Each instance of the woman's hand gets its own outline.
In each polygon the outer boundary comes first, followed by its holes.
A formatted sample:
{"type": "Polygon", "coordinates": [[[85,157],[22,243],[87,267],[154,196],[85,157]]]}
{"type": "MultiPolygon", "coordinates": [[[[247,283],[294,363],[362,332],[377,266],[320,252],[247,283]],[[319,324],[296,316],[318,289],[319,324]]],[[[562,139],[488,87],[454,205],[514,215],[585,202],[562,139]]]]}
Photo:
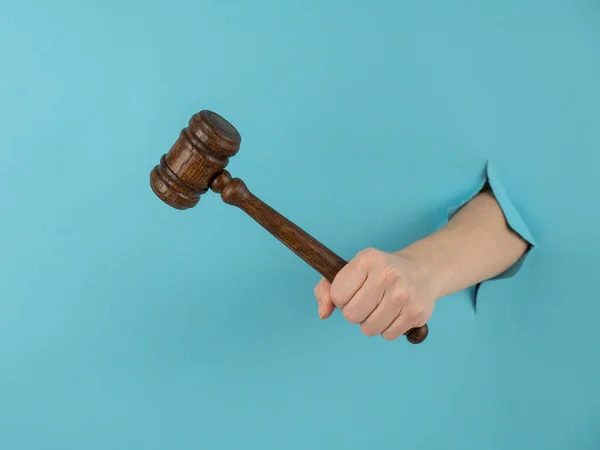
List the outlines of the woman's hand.
{"type": "Polygon", "coordinates": [[[440,279],[435,280],[428,271],[426,266],[399,253],[387,253],[373,249],[367,249],[358,253],[338,274],[331,285],[326,279],[322,279],[315,288],[315,293],[318,303],[319,316],[323,319],[328,318],[336,307],[342,310],[344,317],[353,324],[360,324],[361,331],[368,336],[380,335],[387,340],[397,339],[412,328],[422,326],[428,321],[432,314],[435,302],[440,292],[440,279]]]}
{"type": "Polygon", "coordinates": [[[530,248],[530,244],[510,228],[492,191],[487,186],[455,214],[443,228],[395,253],[386,253],[373,249],[367,249],[360,252],[338,273],[331,285],[323,279],[314,287],[319,306],[319,314],[322,319],[328,318],[336,307],[340,308],[348,321],[360,325],[361,330],[368,336],[382,335],[385,339],[394,340],[412,328],[423,326],[431,316],[436,300],[499,275],[510,267],[530,248]]]}

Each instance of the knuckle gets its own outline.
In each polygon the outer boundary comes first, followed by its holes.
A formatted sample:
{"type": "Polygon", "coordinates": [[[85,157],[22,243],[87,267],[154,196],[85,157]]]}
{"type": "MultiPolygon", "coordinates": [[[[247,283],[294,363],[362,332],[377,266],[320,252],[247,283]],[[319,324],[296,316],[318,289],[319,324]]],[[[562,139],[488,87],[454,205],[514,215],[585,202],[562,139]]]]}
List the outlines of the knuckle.
{"type": "Polygon", "coordinates": [[[403,310],[406,315],[412,319],[417,321],[421,320],[426,316],[427,312],[424,304],[420,301],[413,295],[407,292],[403,292],[401,298],[403,306],[403,310]]]}
{"type": "Polygon", "coordinates": [[[371,247],[366,247],[358,252],[356,256],[359,257],[364,257],[369,255],[377,251],[375,248],[371,247]]]}
{"type": "Polygon", "coordinates": [[[360,251],[356,256],[357,262],[364,264],[370,264],[380,259],[383,254],[378,250],[372,247],[368,247],[360,251]]]}
{"type": "Polygon", "coordinates": [[[409,318],[412,323],[417,323],[422,322],[425,317],[425,308],[421,305],[417,303],[412,303],[408,308],[405,315],[409,318]]]}
{"type": "Polygon", "coordinates": [[[344,309],[343,307],[343,315],[346,319],[348,321],[351,323],[355,324],[359,323],[359,321],[356,312],[354,308],[345,307],[344,309]]]}
{"type": "Polygon", "coordinates": [[[363,323],[360,327],[363,334],[369,337],[372,337],[377,335],[377,333],[375,329],[373,327],[363,323]]]}
{"type": "Polygon", "coordinates": [[[397,269],[390,265],[386,265],[382,270],[381,275],[381,281],[386,284],[392,284],[396,283],[401,279],[400,274],[397,269]]]}
{"type": "Polygon", "coordinates": [[[341,286],[343,283],[343,279],[339,278],[339,279],[334,280],[330,288],[329,294],[332,302],[337,306],[342,306],[342,302],[344,301],[344,295],[341,286]]]}
{"type": "Polygon", "coordinates": [[[381,335],[384,339],[388,341],[392,341],[396,339],[398,337],[395,333],[385,330],[381,335]]]}
{"type": "Polygon", "coordinates": [[[420,320],[421,316],[421,312],[419,308],[414,306],[415,305],[410,305],[410,306],[403,309],[403,314],[410,323],[415,323],[420,320]]]}
{"type": "Polygon", "coordinates": [[[412,306],[412,300],[410,295],[407,291],[402,289],[397,292],[396,293],[396,300],[402,305],[408,306],[408,307],[412,306]]]}
{"type": "Polygon", "coordinates": [[[346,300],[344,296],[336,291],[332,289],[330,293],[330,297],[332,302],[336,307],[340,308],[344,306],[346,302],[346,300]]]}

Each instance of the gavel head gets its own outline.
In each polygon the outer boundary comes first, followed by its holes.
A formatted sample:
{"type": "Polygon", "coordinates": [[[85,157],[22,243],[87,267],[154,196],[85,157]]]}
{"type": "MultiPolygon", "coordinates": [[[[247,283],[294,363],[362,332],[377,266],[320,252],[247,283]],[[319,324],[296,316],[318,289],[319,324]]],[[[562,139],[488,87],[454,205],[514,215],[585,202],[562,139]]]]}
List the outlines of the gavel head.
{"type": "Polygon", "coordinates": [[[223,171],[229,162],[229,158],[237,154],[241,143],[241,138],[235,127],[219,115],[211,111],[204,110],[192,116],[187,127],[182,130],[178,139],[168,152],[161,157],[160,163],[153,168],[150,175],[150,184],[153,191],[159,198],[169,205],[177,209],[186,209],[194,207],[200,201],[200,196],[208,190],[212,181],[223,171]]]}

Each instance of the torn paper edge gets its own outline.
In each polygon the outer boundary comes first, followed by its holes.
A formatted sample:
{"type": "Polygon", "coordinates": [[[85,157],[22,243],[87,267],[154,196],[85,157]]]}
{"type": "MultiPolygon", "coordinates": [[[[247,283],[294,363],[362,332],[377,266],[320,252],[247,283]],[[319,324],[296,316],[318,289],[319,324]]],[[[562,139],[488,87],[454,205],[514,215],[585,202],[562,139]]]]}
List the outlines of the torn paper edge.
{"type": "Polygon", "coordinates": [[[475,312],[477,308],[477,304],[479,288],[482,284],[490,281],[504,279],[512,277],[518,273],[526,258],[533,248],[537,246],[531,233],[518,211],[511,201],[507,193],[493,164],[491,159],[488,159],[485,166],[485,170],[482,178],[478,184],[461,203],[448,208],[447,213],[448,220],[461,208],[479,194],[487,182],[501,209],[509,227],[516,233],[529,243],[529,248],[511,267],[502,273],[492,278],[482,282],[468,289],[473,305],[475,312]]]}

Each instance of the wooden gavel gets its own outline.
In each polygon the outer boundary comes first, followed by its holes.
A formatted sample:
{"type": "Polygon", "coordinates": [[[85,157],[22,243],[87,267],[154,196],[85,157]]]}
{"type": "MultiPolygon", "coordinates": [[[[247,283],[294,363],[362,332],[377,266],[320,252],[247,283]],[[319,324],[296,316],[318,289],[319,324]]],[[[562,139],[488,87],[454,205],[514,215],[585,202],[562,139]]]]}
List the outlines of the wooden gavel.
{"type": "MultiPolygon", "coordinates": [[[[168,152],[161,157],[160,163],[153,168],[150,175],[150,185],[155,194],[163,201],[171,207],[182,210],[194,207],[200,201],[200,196],[210,189],[221,194],[222,201],[241,209],[329,281],[332,283],[337,274],[348,262],[346,261],[252,194],[241,179],[232,177],[225,168],[229,162],[229,158],[237,154],[241,143],[241,137],[235,127],[219,115],[211,111],[204,110],[192,116],[187,127],[182,130],[178,139],[168,152]]],[[[414,344],[422,343],[428,335],[428,325],[409,330],[406,334],[408,341],[414,344]]]]}

